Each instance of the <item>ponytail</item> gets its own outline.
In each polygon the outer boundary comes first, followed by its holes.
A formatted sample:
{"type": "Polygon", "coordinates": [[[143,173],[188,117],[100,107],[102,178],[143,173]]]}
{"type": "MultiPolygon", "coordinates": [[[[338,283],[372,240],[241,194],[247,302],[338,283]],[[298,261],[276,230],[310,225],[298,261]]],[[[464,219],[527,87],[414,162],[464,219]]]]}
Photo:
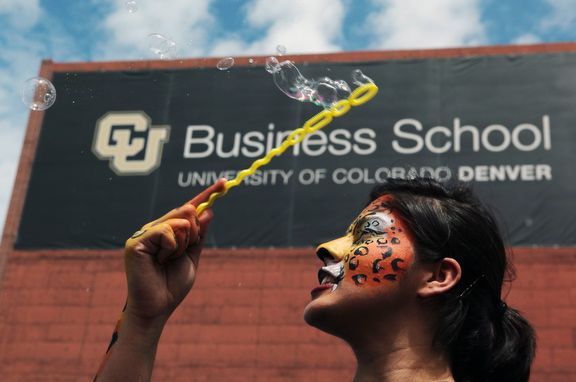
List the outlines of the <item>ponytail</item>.
{"type": "Polygon", "coordinates": [[[488,360],[489,372],[487,378],[488,381],[528,381],[530,374],[530,367],[535,355],[535,350],[536,346],[534,330],[525,318],[515,309],[509,307],[503,303],[500,321],[495,323],[494,328],[494,342],[492,347],[492,351],[488,354],[488,360]]]}
{"type": "Polygon", "coordinates": [[[470,306],[463,321],[459,332],[448,348],[452,364],[453,376],[457,382],[525,382],[529,380],[531,364],[535,355],[535,334],[531,326],[517,310],[509,307],[504,302],[500,305],[491,316],[486,310],[481,311],[476,308],[470,306]]]}

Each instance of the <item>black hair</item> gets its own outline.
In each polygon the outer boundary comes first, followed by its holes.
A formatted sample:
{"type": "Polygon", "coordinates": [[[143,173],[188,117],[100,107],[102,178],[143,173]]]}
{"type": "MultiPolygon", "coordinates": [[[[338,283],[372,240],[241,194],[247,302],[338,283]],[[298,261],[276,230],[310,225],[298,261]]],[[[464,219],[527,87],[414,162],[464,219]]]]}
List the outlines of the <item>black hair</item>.
{"type": "Polygon", "coordinates": [[[462,268],[462,277],[456,286],[447,292],[426,300],[436,308],[437,320],[434,344],[448,355],[455,380],[460,382],[501,381],[513,382],[528,381],[536,345],[534,330],[525,318],[516,310],[501,301],[501,292],[506,276],[512,276],[513,272],[509,265],[507,252],[498,224],[492,213],[477,199],[470,187],[462,183],[444,184],[429,178],[390,179],[374,188],[370,195],[372,201],[385,194],[394,196],[385,205],[399,215],[411,229],[417,260],[424,262],[436,262],[447,257],[456,259],[462,268]]]}

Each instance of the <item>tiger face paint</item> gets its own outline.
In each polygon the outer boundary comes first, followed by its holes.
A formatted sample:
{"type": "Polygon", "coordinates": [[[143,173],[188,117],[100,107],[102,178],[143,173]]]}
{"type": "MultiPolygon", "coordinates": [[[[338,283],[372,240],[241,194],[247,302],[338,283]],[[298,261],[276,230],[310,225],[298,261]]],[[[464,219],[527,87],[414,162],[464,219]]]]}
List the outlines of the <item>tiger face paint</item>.
{"type": "Polygon", "coordinates": [[[396,284],[403,278],[406,271],[414,262],[414,252],[406,225],[395,214],[386,207],[385,202],[390,200],[391,196],[385,195],[374,201],[361,212],[351,225],[344,236],[333,241],[323,244],[318,248],[330,254],[330,260],[324,259],[332,269],[340,265],[342,271],[338,276],[333,272],[326,271],[326,266],[321,269],[318,275],[320,286],[312,290],[313,299],[321,295],[323,291],[328,290],[335,292],[340,288],[353,289],[388,288],[396,284]]]}

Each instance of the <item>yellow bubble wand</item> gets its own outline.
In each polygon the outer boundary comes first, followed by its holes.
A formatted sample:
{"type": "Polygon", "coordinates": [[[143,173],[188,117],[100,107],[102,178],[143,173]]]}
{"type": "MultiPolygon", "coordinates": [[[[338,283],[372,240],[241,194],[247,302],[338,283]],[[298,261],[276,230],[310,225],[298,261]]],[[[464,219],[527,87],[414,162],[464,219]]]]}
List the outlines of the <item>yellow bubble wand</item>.
{"type": "Polygon", "coordinates": [[[354,90],[348,98],[337,102],[331,107],[318,113],[306,121],[303,126],[295,130],[277,147],[271,150],[263,157],[253,162],[250,167],[239,172],[235,178],[226,182],[224,191],[212,193],[207,201],[199,205],[197,209],[198,216],[207,208],[211,207],[216,200],[227,194],[228,190],[233,187],[240,185],[244,178],[255,173],[259,168],[269,163],[273,157],[281,155],[288,148],[301,142],[307,136],[321,129],[333,121],[334,118],[340,117],[347,113],[352,107],[361,105],[371,100],[378,93],[378,87],[373,83],[367,83],[361,85],[354,90]]]}

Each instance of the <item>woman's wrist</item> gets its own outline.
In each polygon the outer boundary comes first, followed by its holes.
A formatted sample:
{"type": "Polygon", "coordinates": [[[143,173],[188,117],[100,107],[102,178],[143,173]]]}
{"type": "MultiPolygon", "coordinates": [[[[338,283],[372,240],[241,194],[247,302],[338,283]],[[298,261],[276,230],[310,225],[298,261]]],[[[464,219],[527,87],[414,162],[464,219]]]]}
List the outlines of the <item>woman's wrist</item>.
{"type": "Polygon", "coordinates": [[[159,338],[169,317],[142,317],[131,312],[130,309],[126,309],[122,314],[122,322],[119,329],[120,332],[128,332],[131,336],[144,337],[150,339],[155,338],[159,338]]]}
{"type": "Polygon", "coordinates": [[[159,340],[166,322],[165,318],[157,318],[151,319],[139,317],[129,312],[125,307],[117,323],[104,359],[94,381],[98,381],[102,378],[107,381],[126,380],[137,380],[133,376],[138,376],[138,380],[149,381],[159,340]],[[127,363],[133,366],[129,370],[124,367],[127,363]]]}

